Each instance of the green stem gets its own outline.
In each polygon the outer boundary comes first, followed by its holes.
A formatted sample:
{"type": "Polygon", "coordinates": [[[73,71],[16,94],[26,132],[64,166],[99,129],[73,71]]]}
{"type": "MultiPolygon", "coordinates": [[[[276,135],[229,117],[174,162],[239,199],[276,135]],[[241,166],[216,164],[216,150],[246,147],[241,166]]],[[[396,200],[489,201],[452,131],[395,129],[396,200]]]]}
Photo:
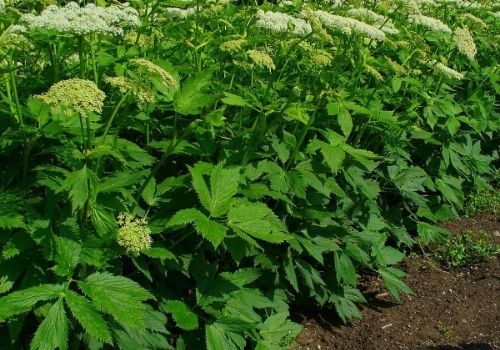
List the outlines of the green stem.
{"type": "Polygon", "coordinates": [[[82,143],[85,156],[86,156],[87,144],[86,146],[85,134],[84,129],[83,118],[81,114],[79,114],[79,120],[81,129],[82,143]]]}
{"type": "Polygon", "coordinates": [[[126,100],[128,98],[128,94],[124,94],[121,98],[115,107],[110,117],[107,122],[103,135],[101,139],[100,145],[104,145],[106,138],[108,134],[113,121],[117,114],[120,108],[126,100]]]}
{"type": "Polygon", "coordinates": [[[95,57],[95,52],[94,50],[93,39],[90,44],[91,57],[93,73],[94,77],[95,84],[98,86],[99,84],[99,80],[97,68],[97,65],[95,57]]]}
{"type": "Polygon", "coordinates": [[[79,39],[79,54],[80,70],[80,74],[81,78],[85,78],[86,74],[86,64],[84,50],[84,40],[83,36],[80,36],[79,39]]]}
{"type": "Polygon", "coordinates": [[[14,68],[11,63],[9,63],[10,69],[10,77],[12,85],[12,90],[14,101],[16,108],[16,110],[18,117],[19,124],[22,126],[24,124],[23,122],[23,118],[21,104],[20,104],[18,92],[17,87],[17,81],[14,68]]]}

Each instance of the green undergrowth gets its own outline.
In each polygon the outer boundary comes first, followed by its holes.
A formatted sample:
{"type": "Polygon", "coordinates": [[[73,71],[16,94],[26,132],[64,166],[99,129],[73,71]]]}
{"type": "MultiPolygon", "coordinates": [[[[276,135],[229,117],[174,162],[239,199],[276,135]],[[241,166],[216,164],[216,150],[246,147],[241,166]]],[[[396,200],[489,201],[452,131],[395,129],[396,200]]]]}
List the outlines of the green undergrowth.
{"type": "Polygon", "coordinates": [[[500,253],[500,245],[493,242],[491,237],[488,233],[481,231],[477,233],[467,232],[469,233],[454,236],[434,250],[432,253],[435,259],[441,264],[449,268],[464,267],[485,261],[496,256],[500,253]]]}
{"type": "MultiPolygon", "coordinates": [[[[498,64],[499,1],[421,1],[391,0],[239,2],[192,0],[132,0],[127,6],[113,1],[0,0],[0,349],[83,349],[274,350],[287,348],[302,328],[290,319],[290,307],[300,302],[314,309],[333,308],[344,322],[362,317],[358,306],[366,301],[357,284],[362,271],[379,276],[395,301],[411,292],[398,265],[414,246],[446,241],[450,234],[438,224],[497,202],[496,195],[464,200],[476,188],[491,190],[498,184],[498,134],[500,120],[495,100],[500,91],[498,64]]],[[[444,260],[459,264],[490,252],[487,245],[453,240],[442,247],[444,260]]]]}

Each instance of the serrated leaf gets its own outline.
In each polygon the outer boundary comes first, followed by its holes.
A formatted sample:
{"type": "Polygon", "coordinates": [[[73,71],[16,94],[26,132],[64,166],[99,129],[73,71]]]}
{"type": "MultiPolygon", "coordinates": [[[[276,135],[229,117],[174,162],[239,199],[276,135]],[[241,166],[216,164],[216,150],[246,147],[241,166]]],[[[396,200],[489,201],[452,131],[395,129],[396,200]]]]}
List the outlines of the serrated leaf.
{"type": "Polygon", "coordinates": [[[54,259],[57,265],[53,267],[55,273],[61,276],[71,276],[75,268],[78,264],[80,260],[81,247],[80,243],[74,240],[64,237],[60,237],[56,236],[54,237],[56,252],[56,254],[54,259]]]}
{"type": "Polygon", "coordinates": [[[17,291],[0,298],[0,321],[5,320],[15,315],[29,311],[39,302],[53,299],[59,297],[64,290],[64,287],[60,285],[45,284],[38,286],[32,287],[19,291],[17,291]]]}
{"type": "Polygon", "coordinates": [[[350,112],[346,109],[342,108],[339,110],[338,117],[338,122],[344,136],[347,137],[350,135],[353,128],[353,121],[350,112]]]}
{"type": "Polygon", "coordinates": [[[345,158],[345,151],[339,146],[334,146],[327,144],[321,144],[321,152],[328,166],[329,166],[333,173],[337,173],[340,169],[342,165],[345,158]]]}
{"type": "Polygon", "coordinates": [[[347,286],[342,289],[343,290],[338,290],[331,296],[330,301],[333,301],[335,306],[336,311],[345,324],[348,320],[355,319],[361,319],[362,315],[355,303],[361,303],[366,302],[366,300],[358,289],[347,286]]]}
{"type": "Polygon", "coordinates": [[[237,206],[230,209],[227,216],[229,226],[238,234],[240,230],[249,235],[258,239],[273,243],[280,243],[293,237],[287,233],[283,224],[281,223],[272,210],[265,205],[260,203],[249,203],[237,206]]]}
{"type": "Polygon", "coordinates": [[[217,217],[227,212],[232,197],[236,195],[238,191],[240,169],[236,168],[224,169],[222,165],[219,165],[213,168],[210,178],[210,191],[211,197],[210,206],[208,209],[212,216],[217,217]]]}
{"type": "Polygon", "coordinates": [[[172,316],[178,327],[185,330],[193,330],[198,328],[198,318],[196,314],[183,302],[178,300],[169,300],[165,302],[165,306],[170,313],[172,313],[172,316]]]}
{"type": "Polygon", "coordinates": [[[142,197],[146,203],[150,206],[155,206],[156,204],[156,179],[152,178],[144,189],[142,195],[142,197]]]}
{"type": "Polygon", "coordinates": [[[377,255],[377,260],[380,264],[384,266],[397,264],[398,263],[405,257],[405,254],[392,247],[391,247],[386,246],[381,249],[380,250],[377,255]]]}
{"type": "Polygon", "coordinates": [[[150,293],[135,282],[122,276],[115,276],[109,273],[103,272],[99,272],[88,276],[85,280],[78,283],[79,288],[91,299],[93,304],[101,310],[113,316],[118,323],[135,328],[144,328],[143,312],[144,308],[142,302],[150,297],[150,293]]]}
{"type": "Polygon", "coordinates": [[[174,108],[177,113],[184,115],[195,115],[201,113],[202,110],[213,102],[214,97],[205,93],[205,92],[210,85],[211,74],[210,70],[193,77],[183,84],[181,90],[177,92],[174,98],[174,108]]]}
{"type": "Polygon", "coordinates": [[[394,299],[399,302],[400,301],[400,297],[399,293],[402,292],[406,294],[413,294],[413,291],[400,279],[405,276],[405,273],[400,270],[395,268],[388,267],[384,268],[378,270],[378,272],[382,278],[385,285],[394,299]]]}
{"type": "Polygon", "coordinates": [[[336,278],[338,283],[341,284],[343,283],[354,286],[356,285],[357,276],[355,267],[348,255],[342,252],[334,252],[334,257],[336,278]]]}
{"type": "Polygon", "coordinates": [[[64,308],[62,297],[54,303],[49,310],[45,318],[41,323],[36,332],[30,345],[30,349],[35,350],[48,350],[57,349],[64,350],[68,349],[68,320],[64,308]]]}
{"type": "Polygon", "coordinates": [[[443,242],[449,237],[449,233],[446,229],[442,228],[423,222],[419,222],[417,225],[417,229],[419,237],[424,244],[427,244],[431,242],[443,242]]]}
{"type": "Polygon", "coordinates": [[[222,350],[220,349],[229,350],[238,350],[234,344],[231,340],[226,337],[225,332],[223,328],[214,323],[215,324],[210,324],[206,326],[205,333],[207,350],[222,350]]]}
{"type": "Polygon", "coordinates": [[[309,121],[309,116],[307,113],[306,109],[299,106],[293,106],[288,108],[284,111],[284,113],[285,119],[289,121],[293,121],[293,120],[301,122],[303,124],[307,125],[309,121]]]}
{"type": "Polygon", "coordinates": [[[81,325],[86,332],[93,337],[105,343],[112,344],[112,339],[107,324],[99,313],[94,307],[94,306],[81,296],[72,291],[66,291],[65,300],[72,314],[81,325]]]}
{"type": "Polygon", "coordinates": [[[204,215],[200,213],[201,215],[199,219],[194,222],[194,226],[197,232],[201,234],[204,238],[211,242],[215,248],[219,246],[222,242],[225,236],[227,231],[227,227],[215,221],[209,219],[204,215]]]}
{"type": "Polygon", "coordinates": [[[162,260],[176,260],[176,255],[170,251],[162,247],[153,247],[148,250],[142,253],[145,255],[152,258],[156,258],[162,260]]]}
{"type": "Polygon", "coordinates": [[[289,320],[289,315],[286,313],[278,313],[267,318],[262,325],[259,326],[259,334],[261,337],[257,344],[256,349],[280,349],[287,348],[301,332],[303,328],[302,326],[289,320]]]}
{"type": "Polygon", "coordinates": [[[192,223],[198,233],[199,233],[216,247],[221,243],[225,236],[227,229],[225,226],[213,220],[211,220],[198,210],[193,208],[181,210],[174,215],[167,223],[167,227],[177,227],[192,223]]]}
{"type": "Polygon", "coordinates": [[[250,104],[242,97],[241,96],[230,93],[224,92],[225,97],[220,100],[227,105],[233,106],[246,107],[250,106],[250,104]]]}
{"type": "Polygon", "coordinates": [[[287,279],[296,292],[299,292],[299,288],[296,274],[292,259],[291,258],[287,256],[285,259],[284,268],[287,279]]]}

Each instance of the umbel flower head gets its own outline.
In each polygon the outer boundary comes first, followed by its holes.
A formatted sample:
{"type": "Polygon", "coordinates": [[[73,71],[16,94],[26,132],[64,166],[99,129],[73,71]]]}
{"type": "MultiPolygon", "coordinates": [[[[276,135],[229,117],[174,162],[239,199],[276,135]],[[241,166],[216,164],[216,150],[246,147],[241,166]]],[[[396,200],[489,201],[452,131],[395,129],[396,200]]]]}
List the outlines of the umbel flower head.
{"type": "Polygon", "coordinates": [[[45,93],[36,96],[49,105],[54,112],[58,113],[62,113],[68,116],[72,116],[76,113],[82,116],[87,116],[91,113],[101,114],[105,97],[105,93],[98,88],[94,82],[84,79],[74,78],[61,81],[55,84],[45,93]]]}
{"type": "Polygon", "coordinates": [[[452,68],[449,67],[436,60],[433,61],[425,62],[428,66],[433,67],[436,72],[445,76],[451,79],[458,80],[460,80],[464,78],[465,74],[457,71],[452,68]]]}
{"type": "Polygon", "coordinates": [[[120,35],[124,33],[124,28],[133,27],[137,27],[140,23],[138,12],[127,4],[121,5],[112,5],[108,7],[98,7],[93,4],[89,4],[84,7],[80,7],[76,2],[71,2],[62,8],[55,5],[51,5],[42,11],[40,15],[26,14],[21,17],[21,21],[30,29],[42,29],[51,30],[60,33],[65,33],[83,35],[96,33],[97,34],[120,35]]]}
{"type": "Polygon", "coordinates": [[[477,53],[477,49],[472,36],[467,28],[457,28],[454,33],[453,38],[457,46],[459,52],[467,56],[471,60],[473,60],[477,53]]]}
{"type": "Polygon", "coordinates": [[[374,40],[379,41],[384,41],[386,37],[384,32],[376,27],[361,21],[352,18],[334,15],[322,10],[318,10],[314,12],[324,25],[330,28],[340,32],[346,35],[350,35],[354,33],[360,34],[374,40]]]}
{"type": "Polygon", "coordinates": [[[422,15],[410,15],[409,18],[410,21],[418,25],[425,27],[430,30],[433,31],[437,32],[450,33],[452,32],[450,28],[444,23],[438,19],[435,18],[422,15]]]}
{"type": "Polygon", "coordinates": [[[224,52],[228,52],[231,53],[239,51],[242,47],[242,46],[246,44],[246,39],[241,38],[239,39],[235,39],[226,41],[221,44],[220,43],[219,49],[224,52]]]}
{"type": "Polygon", "coordinates": [[[148,87],[141,83],[126,77],[118,76],[120,77],[105,77],[104,79],[107,83],[116,88],[123,94],[130,93],[134,97],[141,103],[151,103],[156,101],[155,97],[153,92],[148,87]]]}
{"type": "Polygon", "coordinates": [[[138,73],[142,75],[145,79],[154,79],[164,85],[168,87],[173,87],[177,86],[177,82],[171,74],[159,66],[146,59],[140,58],[130,60],[131,65],[137,69],[138,73]]]}
{"type": "Polygon", "coordinates": [[[257,66],[269,69],[269,70],[273,70],[276,68],[274,63],[271,57],[266,52],[259,50],[248,50],[247,53],[251,59],[257,66]]]}
{"type": "Polygon", "coordinates": [[[151,248],[152,240],[150,235],[151,231],[147,225],[147,221],[143,218],[139,218],[127,213],[120,213],[117,219],[119,228],[117,234],[117,243],[125,249],[127,253],[136,256],[145,251],[151,248]]]}
{"type": "Polygon", "coordinates": [[[310,24],[303,19],[294,17],[284,13],[269,11],[258,10],[256,17],[256,26],[260,28],[267,29],[276,32],[291,32],[297,35],[304,35],[308,34],[312,32],[312,28],[310,24]]]}

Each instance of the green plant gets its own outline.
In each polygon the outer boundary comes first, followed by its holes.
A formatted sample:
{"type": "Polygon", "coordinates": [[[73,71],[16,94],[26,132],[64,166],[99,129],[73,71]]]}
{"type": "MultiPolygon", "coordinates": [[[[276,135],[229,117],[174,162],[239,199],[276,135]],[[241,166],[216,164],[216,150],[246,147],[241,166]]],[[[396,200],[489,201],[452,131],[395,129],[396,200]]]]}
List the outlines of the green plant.
{"type": "Polygon", "coordinates": [[[245,349],[269,350],[286,348],[302,328],[290,320],[290,304],[334,308],[344,322],[361,317],[358,305],[366,301],[358,287],[358,275],[366,270],[379,275],[394,299],[411,292],[398,265],[415,241],[424,244],[446,240],[448,233],[436,223],[459,215],[468,189],[488,187],[497,174],[499,120],[494,101],[499,89],[496,34],[498,5],[491,2],[468,8],[440,2],[416,4],[400,0],[269,3],[255,4],[200,1],[133,0],[129,6],[100,0],[90,5],[44,0],[2,0],[0,21],[0,288],[0,349],[245,349]]]}
{"type": "Polygon", "coordinates": [[[439,320],[436,326],[436,327],[438,330],[440,332],[447,342],[451,343],[454,342],[455,338],[455,336],[452,327],[447,325],[440,321],[439,320]]]}
{"type": "Polygon", "coordinates": [[[500,207],[500,191],[490,191],[484,190],[482,191],[475,191],[467,198],[465,206],[465,213],[468,215],[473,215],[478,213],[487,209],[491,209],[495,213],[497,213],[500,207]]]}
{"type": "Polygon", "coordinates": [[[477,235],[470,233],[454,236],[437,248],[433,253],[437,260],[449,267],[457,267],[466,266],[486,260],[497,255],[500,251],[500,246],[490,241],[486,232],[481,232],[477,235]]]}

